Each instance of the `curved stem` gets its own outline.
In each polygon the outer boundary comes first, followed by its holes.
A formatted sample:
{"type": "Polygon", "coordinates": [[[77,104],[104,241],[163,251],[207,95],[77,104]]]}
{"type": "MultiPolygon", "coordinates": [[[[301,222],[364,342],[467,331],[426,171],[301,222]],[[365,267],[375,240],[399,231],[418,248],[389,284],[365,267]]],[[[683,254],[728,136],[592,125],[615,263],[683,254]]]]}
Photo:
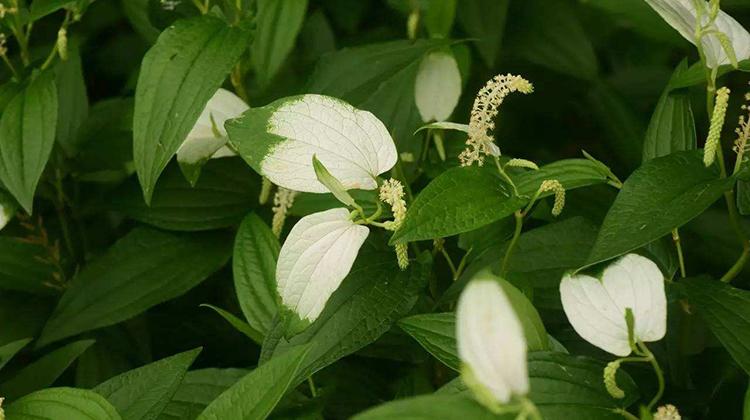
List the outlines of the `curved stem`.
{"type": "Polygon", "coordinates": [[[648,359],[654,370],[657,377],[658,385],[658,389],[657,393],[648,405],[647,407],[649,411],[652,411],[655,406],[659,401],[663,395],[665,387],[665,382],[663,373],[654,355],[643,342],[638,342],[638,346],[643,353],[648,359]]]}
{"type": "Polygon", "coordinates": [[[681,244],[681,239],[679,233],[679,229],[675,228],[672,232],[672,238],[676,248],[678,256],[680,272],[682,278],[685,278],[686,276],[685,262],[681,244]]]}
{"type": "Polygon", "coordinates": [[[513,236],[503,258],[501,268],[501,274],[504,275],[507,271],[510,259],[521,233],[523,225],[523,213],[519,210],[514,213],[515,223],[515,228],[513,236]]]}

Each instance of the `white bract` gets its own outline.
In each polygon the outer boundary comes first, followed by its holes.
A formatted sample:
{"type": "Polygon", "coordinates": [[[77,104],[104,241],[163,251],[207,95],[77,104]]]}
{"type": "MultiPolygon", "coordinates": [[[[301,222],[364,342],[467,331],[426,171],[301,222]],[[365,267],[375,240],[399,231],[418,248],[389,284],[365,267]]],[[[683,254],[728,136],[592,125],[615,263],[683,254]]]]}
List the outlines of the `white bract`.
{"type": "Polygon", "coordinates": [[[507,403],[513,395],[522,396],[528,392],[529,386],[526,355],[527,347],[522,326],[508,298],[497,281],[491,278],[478,277],[468,284],[459,299],[456,311],[456,333],[459,357],[464,365],[464,381],[482,401],[488,392],[494,403],[507,403]]]}
{"type": "Polygon", "coordinates": [[[233,151],[226,146],[227,136],[224,124],[227,120],[238,117],[249,108],[245,102],[233,93],[220,87],[213,97],[209,100],[194,126],[189,133],[177,152],[177,159],[179,163],[197,164],[210,158],[218,158],[236,155],[233,151]]]}
{"type": "Polygon", "coordinates": [[[313,154],[346,189],[377,189],[376,177],[394,166],[397,160],[396,147],[386,127],[370,112],[359,110],[338,99],[321,95],[309,94],[281,99],[261,108],[254,108],[244,113],[242,117],[228,122],[226,126],[229,133],[230,142],[244,159],[257,171],[279,186],[301,192],[325,193],[329,191],[318,180],[312,164],[313,154]]]}
{"type": "Polygon", "coordinates": [[[350,218],[349,211],[342,207],[304,216],[291,230],[280,251],[276,272],[277,290],[284,305],[296,314],[303,321],[313,322],[320,314],[331,295],[339,286],[350,270],[361,246],[369,234],[369,228],[355,224],[350,218]]]}
{"type": "Polygon", "coordinates": [[[666,330],[666,298],[664,288],[664,277],[656,264],[647,258],[636,254],[628,254],[607,267],[599,279],[586,275],[565,275],[560,285],[560,291],[563,307],[568,319],[577,333],[588,342],[610,353],[620,356],[626,356],[631,353],[626,320],[626,309],[631,308],[634,320],[634,340],[645,342],[657,341],[664,337],[666,330]]]}
{"type": "Polygon", "coordinates": [[[461,77],[457,63],[452,54],[448,52],[441,51],[431,53],[424,57],[420,65],[415,84],[415,101],[423,122],[438,121],[445,121],[450,117],[459,100],[461,92],[461,77]]]}
{"type": "Polygon", "coordinates": [[[10,222],[17,209],[17,205],[14,199],[10,195],[6,193],[2,190],[0,190],[0,231],[10,222]]]}
{"type": "MultiPolygon", "coordinates": [[[[696,3],[703,8],[702,15],[707,24],[709,12],[708,3],[704,0],[645,0],[649,5],[671,26],[690,42],[697,46],[697,41],[695,36],[697,16],[696,3]]],[[[715,21],[716,29],[726,35],[732,46],[738,61],[750,59],[750,33],[732,17],[723,11],[719,11],[715,21]]],[[[702,44],[706,57],[707,65],[712,68],[731,63],[717,36],[713,34],[702,37],[702,44]]]]}

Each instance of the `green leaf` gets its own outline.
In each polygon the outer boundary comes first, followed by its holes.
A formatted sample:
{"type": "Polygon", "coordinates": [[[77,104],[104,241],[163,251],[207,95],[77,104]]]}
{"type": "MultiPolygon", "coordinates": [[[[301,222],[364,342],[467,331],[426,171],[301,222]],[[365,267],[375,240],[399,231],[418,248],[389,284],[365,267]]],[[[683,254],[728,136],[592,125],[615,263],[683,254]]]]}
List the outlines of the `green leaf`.
{"type": "Polygon", "coordinates": [[[152,420],[157,419],[171,399],[182,381],[189,367],[202,350],[198,348],[169,357],[121,374],[98,385],[93,390],[107,399],[117,410],[124,420],[152,420]]]}
{"type": "MultiPolygon", "coordinates": [[[[566,190],[606,182],[606,175],[595,163],[581,159],[572,159],[559,161],[543,167],[536,171],[525,171],[514,177],[521,197],[513,195],[512,188],[503,181],[492,167],[458,167],[447,170],[431,182],[408,208],[407,215],[401,227],[391,238],[391,243],[414,241],[449,236],[473,230],[506,217],[523,207],[534,194],[544,180],[553,179],[560,181],[566,190]]],[[[552,192],[544,192],[541,197],[548,196],[552,192]]]]}
{"type": "Polygon", "coordinates": [[[705,210],[734,184],[734,178],[719,178],[716,168],[705,168],[702,159],[702,150],[673,153],[664,157],[656,158],[645,163],[627,179],[601,226],[596,242],[588,258],[587,265],[595,264],[626,253],[658,239],[690,221],[705,210]]]}
{"type": "Polygon", "coordinates": [[[173,397],[160,416],[159,420],[193,420],[214,400],[223,392],[233,385],[241,378],[247,375],[248,371],[244,369],[220,369],[211,368],[188,371],[173,397]]]}
{"type": "Polygon", "coordinates": [[[454,22],[457,6],[457,0],[429,0],[424,13],[424,24],[430,37],[437,38],[445,38],[449,37],[454,22]]]}
{"type": "Polygon", "coordinates": [[[113,193],[111,202],[113,208],[136,220],[164,229],[179,231],[198,231],[218,229],[237,225],[247,213],[257,206],[260,178],[240,160],[235,158],[224,158],[210,160],[203,168],[201,177],[193,188],[182,175],[176,164],[170,165],[156,186],[150,206],[145,203],[136,180],[131,180],[113,193]]]}
{"type": "Polygon", "coordinates": [[[28,395],[9,405],[5,411],[6,418],[13,420],[46,420],[77,419],[113,420],[122,419],[114,407],[101,396],[92,391],[72,388],[50,388],[28,395]]]}
{"type": "Polygon", "coordinates": [[[459,23],[471,39],[476,39],[475,45],[486,66],[493,69],[500,51],[510,2],[506,0],[461,0],[461,6],[457,8],[457,18],[459,23]]]}
{"type": "Polygon", "coordinates": [[[251,57],[259,84],[263,87],[267,86],[277,73],[281,66],[292,49],[303,22],[306,13],[308,0],[259,0],[257,4],[256,33],[251,48],[251,57]]]}
{"type": "Polygon", "coordinates": [[[707,323],[711,331],[734,359],[746,372],[750,374],[750,292],[735,288],[727,284],[709,278],[702,277],[689,279],[684,282],[690,303],[707,323]]]}
{"type": "Polygon", "coordinates": [[[199,416],[197,420],[252,419],[265,419],[287,391],[294,383],[308,356],[309,346],[301,346],[274,358],[251,372],[216,398],[199,416]]]}
{"type": "Polygon", "coordinates": [[[58,100],[54,72],[46,71],[35,75],[29,84],[10,101],[0,117],[0,180],[28,213],[32,212],[34,194],[53,147],[55,138],[58,110],[58,100]]]}
{"type": "Polygon", "coordinates": [[[461,363],[457,353],[455,330],[455,313],[436,313],[428,314],[414,315],[403,319],[398,322],[399,327],[409,334],[412,337],[426,350],[437,359],[447,366],[457,371],[460,371],[461,363]]]}
{"type": "Polygon", "coordinates": [[[158,177],[187,136],[208,101],[220,86],[248,45],[249,32],[238,27],[229,27],[220,19],[207,15],[201,17],[178,21],[162,32],[156,43],[146,54],[142,62],[136,90],[133,127],[134,161],[146,202],[150,203],[158,177]]]}
{"type": "MultiPolygon", "coordinates": [[[[399,326],[422,345],[425,349],[439,360],[456,371],[460,371],[460,362],[457,352],[455,330],[455,313],[440,313],[438,314],[430,314],[414,315],[399,321],[399,326]]],[[[497,278],[497,280],[503,288],[522,324],[529,351],[542,351],[550,349],[547,333],[538,312],[522,292],[506,281],[497,278]]]]}
{"type": "Polygon", "coordinates": [[[29,12],[29,20],[33,22],[59,10],[67,6],[74,4],[77,0],[32,0],[29,12]]]}
{"type": "Polygon", "coordinates": [[[622,95],[606,82],[600,80],[595,83],[588,96],[588,112],[601,128],[604,134],[604,139],[614,158],[623,166],[629,169],[635,168],[641,163],[644,134],[646,130],[645,126],[640,117],[625,100],[622,95]]]}
{"type": "MultiPolygon", "coordinates": [[[[697,62],[679,76],[676,80],[672,81],[672,85],[673,89],[685,88],[706,83],[705,67],[701,62],[697,62]]],[[[717,73],[718,78],[735,70],[733,66],[729,64],[719,66],[717,73]]],[[[737,63],[739,64],[738,70],[744,72],[750,72],[750,58],[737,63]]]]}
{"type": "Polygon", "coordinates": [[[569,76],[586,80],[594,80],[598,74],[598,61],[591,41],[571,4],[566,2],[551,2],[543,0],[530,0],[525,2],[522,16],[519,25],[520,31],[513,43],[515,52],[528,61],[554,71],[563,73],[569,76]],[[565,33],[564,37],[558,34],[565,33]],[[554,21],[554,25],[549,24],[554,21]]]}
{"type": "Polygon", "coordinates": [[[78,131],[87,118],[89,106],[86,88],[82,70],[79,48],[75,46],[68,46],[68,59],[59,61],[56,67],[56,80],[58,100],[58,112],[56,134],[56,139],[69,157],[76,153],[76,142],[78,131]]]}
{"type": "Polygon", "coordinates": [[[236,235],[234,247],[233,265],[234,283],[238,301],[245,317],[250,326],[264,335],[271,329],[274,318],[278,310],[277,305],[276,282],[276,262],[280,249],[279,242],[271,230],[259,216],[253,213],[244,219],[236,235]]]}
{"type": "Polygon", "coordinates": [[[353,206],[355,203],[354,199],[349,194],[343,184],[330,173],[323,164],[319,161],[314,154],[312,158],[314,171],[319,182],[325,186],[340,202],[347,206],[353,206]]]}
{"type": "Polygon", "coordinates": [[[304,332],[287,341],[279,337],[279,333],[283,334],[283,324],[269,334],[264,345],[262,359],[267,359],[270,354],[274,357],[291,349],[310,344],[311,348],[306,362],[297,377],[298,383],[319,370],[373,342],[390,329],[393,324],[408,313],[417,301],[418,296],[426,284],[431,267],[430,258],[425,254],[411,263],[409,269],[403,272],[399,269],[392,253],[380,253],[369,251],[363,249],[353,268],[338,290],[332,295],[320,317],[304,332]]]}
{"type": "Polygon", "coordinates": [[[231,313],[221,308],[208,304],[202,304],[199,306],[211,309],[215,312],[237,330],[249,338],[259,344],[263,342],[263,333],[256,330],[247,323],[231,313]]]}
{"type": "Polygon", "coordinates": [[[14,341],[0,347],[0,370],[22,349],[30,342],[32,341],[32,338],[26,338],[14,341]]]}
{"type": "Polygon", "coordinates": [[[687,70],[687,60],[683,60],[675,70],[655,109],[646,133],[643,149],[643,162],[647,161],[656,157],[665,156],[677,151],[692,150],[697,148],[695,124],[689,96],[686,92],[671,90],[671,83],[687,70]]]}
{"type": "MultiPolygon", "coordinates": [[[[622,369],[618,372],[617,383],[626,392],[626,398],[622,400],[613,399],[606,391],[602,379],[603,363],[590,358],[576,357],[561,353],[543,352],[531,352],[528,358],[528,369],[530,381],[530,389],[529,398],[537,405],[544,419],[557,419],[572,418],[585,420],[622,419],[614,410],[631,405],[639,397],[635,383],[622,369]]],[[[448,384],[449,388],[428,396],[419,397],[386,403],[360,415],[354,419],[410,419],[455,418],[459,420],[467,418],[515,418],[515,413],[507,417],[494,417],[481,411],[477,403],[468,403],[473,400],[461,381],[457,379],[448,384]],[[444,411],[448,413],[448,418],[441,415],[444,411]],[[442,406],[446,401],[450,402],[447,407],[442,406]],[[468,400],[462,402],[461,397],[468,400]]]]}
{"type": "Polygon", "coordinates": [[[78,275],[62,297],[57,307],[47,323],[37,344],[40,347],[49,343],[87,331],[111,325],[129,319],[155,305],[181,295],[201,282],[224,265],[231,254],[230,243],[224,234],[208,234],[176,235],[145,228],[136,228],[116,243],[102,256],[88,264],[78,275]]]}
{"type": "Polygon", "coordinates": [[[48,257],[48,250],[37,244],[29,243],[17,238],[0,236],[0,289],[22,291],[41,294],[50,294],[55,290],[45,284],[52,280],[56,268],[51,264],[41,259],[48,257]]]}
{"type": "Polygon", "coordinates": [[[0,394],[10,399],[15,399],[35,391],[52,385],[59,376],[86,350],[94,343],[94,340],[81,340],[66,345],[43,356],[34,362],[26,366],[0,386],[0,394]]]}

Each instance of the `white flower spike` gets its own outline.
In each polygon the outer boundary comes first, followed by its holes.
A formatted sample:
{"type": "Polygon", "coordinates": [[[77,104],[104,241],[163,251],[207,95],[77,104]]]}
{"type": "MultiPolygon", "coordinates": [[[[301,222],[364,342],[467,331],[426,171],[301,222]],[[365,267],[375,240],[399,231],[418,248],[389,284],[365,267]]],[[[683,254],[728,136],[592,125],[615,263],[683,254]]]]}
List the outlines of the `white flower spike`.
{"type": "Polygon", "coordinates": [[[529,382],[527,368],[527,346],[522,326],[501,286],[490,276],[481,276],[468,284],[459,298],[456,311],[456,333],[459,356],[463,364],[462,372],[464,381],[482,403],[489,406],[508,403],[513,396],[523,396],[529,392],[529,382]]]}
{"type": "Polygon", "coordinates": [[[369,234],[369,229],[352,221],[348,210],[344,208],[337,208],[304,216],[291,230],[280,251],[276,272],[277,290],[284,306],[293,312],[305,324],[311,323],[317,319],[332,294],[339,286],[351,269],[360,248],[369,234]]]}
{"type": "Polygon", "coordinates": [[[223,125],[227,120],[238,117],[249,108],[247,104],[230,91],[220,88],[208,102],[193,128],[189,133],[177,152],[177,160],[187,178],[193,183],[197,180],[200,168],[209,158],[216,158],[234,156],[234,152],[226,146],[227,133],[223,125]]]}
{"type": "Polygon", "coordinates": [[[656,264],[647,258],[636,254],[628,254],[606,268],[603,273],[601,280],[587,275],[565,275],[560,285],[560,291],[563,308],[568,319],[577,333],[588,342],[612,354],[625,357],[631,353],[626,320],[626,309],[631,308],[634,320],[634,340],[644,342],[658,341],[663,338],[666,332],[666,300],[663,275],[656,264]]]}
{"type": "MultiPolygon", "coordinates": [[[[695,45],[697,44],[696,35],[697,5],[703,8],[702,13],[707,24],[709,12],[709,4],[704,0],[645,0],[663,19],[686,39],[695,45]]],[[[734,50],[735,55],[738,61],[750,59],[750,34],[734,18],[722,11],[719,11],[715,21],[715,26],[718,31],[726,35],[734,50]]],[[[708,67],[714,68],[720,65],[731,64],[731,60],[723,48],[719,39],[716,35],[710,34],[703,37],[702,42],[708,67]]]]}
{"type": "Polygon", "coordinates": [[[450,117],[460,98],[462,81],[457,62],[452,54],[448,51],[439,51],[428,54],[422,61],[415,81],[415,101],[419,112],[424,122],[439,121],[445,121],[450,117]]]}
{"type": "Polygon", "coordinates": [[[396,147],[386,127],[370,112],[359,110],[338,99],[321,95],[309,94],[281,99],[261,108],[254,108],[244,113],[242,117],[229,121],[226,125],[231,144],[251,167],[281,187],[302,192],[325,193],[329,190],[318,181],[312,162],[313,154],[346,189],[362,189],[371,190],[377,188],[376,177],[394,166],[397,160],[396,147]]]}

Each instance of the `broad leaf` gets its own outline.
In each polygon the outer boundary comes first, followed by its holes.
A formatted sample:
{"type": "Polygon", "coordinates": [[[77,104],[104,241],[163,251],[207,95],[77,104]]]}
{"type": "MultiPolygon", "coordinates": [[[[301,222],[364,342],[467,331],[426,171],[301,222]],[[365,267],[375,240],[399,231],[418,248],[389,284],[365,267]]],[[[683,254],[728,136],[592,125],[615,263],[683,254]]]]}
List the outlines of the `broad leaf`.
{"type": "Polygon", "coordinates": [[[750,292],[736,288],[713,279],[701,277],[690,279],[684,282],[690,303],[707,323],[712,332],[736,361],[746,372],[750,373],[750,292]]]}
{"type": "Polygon", "coordinates": [[[202,281],[225,264],[231,254],[230,243],[224,234],[175,235],[146,228],[136,228],[110,248],[107,253],[87,265],[78,275],[67,290],[47,323],[37,344],[40,347],[47,344],[79,333],[114,324],[129,319],[155,305],[181,295],[202,281]]]}
{"type": "Polygon", "coordinates": [[[193,420],[214,400],[223,392],[233,385],[241,378],[247,375],[248,371],[243,369],[220,369],[211,368],[188,371],[173,397],[159,417],[160,420],[193,420]]]}
{"type": "Polygon", "coordinates": [[[704,211],[736,182],[733,178],[719,178],[716,169],[704,167],[702,159],[702,151],[685,151],[647,161],[628,178],[609,211],[601,227],[595,244],[588,258],[587,265],[603,261],[626,253],[670,233],[673,229],[683,225],[704,211]]]}
{"type": "Polygon", "coordinates": [[[301,346],[274,358],[251,372],[216,398],[199,416],[197,420],[221,420],[233,418],[242,419],[265,419],[290,387],[294,385],[299,372],[305,364],[309,349],[309,346],[301,346]]]}
{"type": "Polygon", "coordinates": [[[237,225],[247,213],[257,205],[257,196],[260,179],[238,159],[224,159],[210,160],[202,169],[202,175],[195,186],[191,187],[180,172],[176,165],[170,165],[156,186],[150,206],[146,204],[136,181],[132,180],[115,191],[112,196],[112,208],[121,212],[133,219],[164,229],[182,231],[196,231],[216,229],[237,225]]]}
{"type": "Polygon", "coordinates": [[[17,238],[2,236],[0,240],[0,289],[9,290],[15,290],[43,294],[51,294],[54,290],[46,284],[52,281],[55,268],[50,262],[45,261],[48,251],[40,245],[29,243],[17,238]]]}
{"type": "Polygon", "coordinates": [[[197,120],[205,105],[220,86],[247,46],[249,32],[238,27],[229,27],[220,19],[210,16],[204,16],[185,20],[179,20],[160,35],[156,43],[146,54],[142,62],[136,90],[133,129],[133,141],[134,161],[146,202],[150,203],[157,179],[169,161],[178,149],[197,120]]]}
{"type": "Polygon", "coordinates": [[[260,86],[267,86],[276,74],[294,45],[295,40],[301,28],[307,8],[308,0],[258,0],[257,25],[255,36],[251,48],[251,56],[260,86]]]}
{"type": "MultiPolygon", "coordinates": [[[[430,239],[454,235],[476,229],[511,215],[523,207],[534,194],[544,180],[553,179],[559,180],[565,189],[571,189],[606,182],[608,177],[592,162],[580,159],[571,159],[559,161],[543,167],[536,171],[524,172],[514,177],[520,196],[514,196],[512,189],[497,173],[493,167],[457,167],[446,171],[428,185],[408,208],[407,216],[401,227],[392,237],[391,243],[430,239]]],[[[552,194],[546,191],[541,197],[552,194]]]]}
{"type": "Polygon", "coordinates": [[[58,108],[57,88],[55,84],[55,75],[52,70],[36,74],[25,88],[13,98],[4,110],[0,119],[0,180],[28,213],[32,211],[34,194],[53,147],[56,131],[58,108]]]}
{"type": "Polygon", "coordinates": [[[347,189],[373,189],[377,187],[375,177],[393,167],[397,159],[396,148],[386,127],[371,113],[356,109],[347,103],[332,97],[309,94],[280,99],[264,107],[250,109],[239,118],[227,122],[226,127],[230,143],[251,167],[277,185],[296,191],[323,193],[329,190],[318,181],[312,162],[315,155],[347,189]]]}
{"type": "MultiPolygon", "coordinates": [[[[442,38],[449,37],[453,25],[457,7],[457,0],[429,0],[424,15],[424,24],[430,36],[434,38],[442,38]]],[[[462,2],[462,8],[463,4],[469,2],[462,2]]]]}
{"type": "Polygon", "coordinates": [[[674,152],[697,149],[695,123],[688,93],[679,91],[672,91],[671,83],[687,70],[687,63],[685,59],[675,70],[656,107],[647,130],[643,148],[643,158],[644,162],[656,157],[665,156],[674,152]]]}
{"type": "Polygon", "coordinates": [[[93,391],[71,388],[50,388],[36,392],[18,400],[7,407],[5,414],[9,420],[46,420],[77,419],[113,420],[122,419],[114,407],[101,396],[93,391]]]}
{"type": "Polygon", "coordinates": [[[0,394],[10,399],[14,399],[23,396],[32,392],[52,385],[59,376],[87,349],[94,343],[94,340],[83,340],[68,344],[47,354],[30,364],[26,366],[9,379],[0,385],[0,394]]]}
{"type": "Polygon", "coordinates": [[[279,242],[270,229],[259,216],[253,213],[247,216],[240,226],[235,238],[233,262],[234,283],[238,301],[245,317],[249,325],[264,335],[271,329],[273,319],[277,312],[276,275],[276,262],[280,248],[279,242]]]}
{"type": "Polygon", "coordinates": [[[56,140],[63,148],[67,155],[72,156],[76,150],[75,142],[79,129],[87,118],[89,107],[87,93],[82,70],[80,53],[77,47],[68,48],[68,58],[59,62],[56,68],[56,83],[58,91],[58,116],[56,132],[56,140]]]}
{"type": "Polygon", "coordinates": [[[400,271],[392,253],[383,254],[369,251],[361,253],[355,266],[342,285],[331,298],[317,321],[301,334],[288,341],[271,332],[264,343],[264,359],[271,355],[276,356],[290,350],[310,343],[311,347],[306,363],[296,379],[300,382],[319,370],[373,342],[390,329],[391,325],[408,313],[417,301],[418,295],[425,286],[431,265],[429,257],[424,255],[411,265],[407,271],[400,271]]]}
{"type": "Polygon", "coordinates": [[[202,349],[195,349],[172,356],[116,376],[97,386],[93,390],[107,399],[117,410],[124,420],[152,420],[158,418],[180,385],[189,367],[202,349]]]}
{"type": "Polygon", "coordinates": [[[463,0],[457,8],[457,18],[459,23],[471,39],[476,39],[475,44],[480,56],[489,68],[494,68],[501,48],[510,1],[506,0],[463,0]]]}
{"type": "Polygon", "coordinates": [[[31,4],[28,17],[30,21],[35,21],[66,7],[67,6],[71,6],[78,2],[78,0],[33,0],[31,4]]]}
{"type": "Polygon", "coordinates": [[[510,413],[503,415],[496,415],[481,405],[470,395],[442,395],[434,394],[429,395],[397,400],[377,406],[355,416],[352,420],[426,420],[438,418],[442,420],[511,420],[515,418],[516,413],[510,413]]]}
{"type": "Polygon", "coordinates": [[[33,340],[30,338],[26,338],[17,340],[4,345],[0,347],[0,370],[22,349],[33,340]]]}

